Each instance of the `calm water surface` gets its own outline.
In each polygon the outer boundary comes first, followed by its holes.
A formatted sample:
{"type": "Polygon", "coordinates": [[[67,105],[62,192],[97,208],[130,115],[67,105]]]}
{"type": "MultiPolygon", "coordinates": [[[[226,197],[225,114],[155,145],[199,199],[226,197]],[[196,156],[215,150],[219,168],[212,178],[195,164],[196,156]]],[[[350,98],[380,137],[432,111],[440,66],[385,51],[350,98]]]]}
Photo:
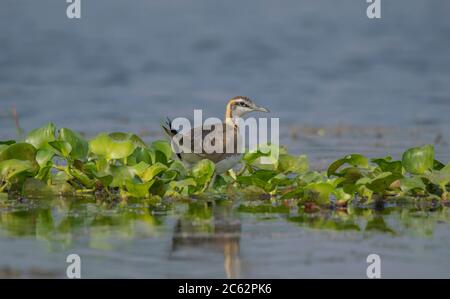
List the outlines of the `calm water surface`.
{"type": "MultiPolygon", "coordinates": [[[[226,99],[239,94],[251,96],[256,102],[271,109],[273,117],[280,117],[282,142],[293,152],[309,155],[314,168],[322,168],[333,159],[352,152],[359,152],[372,157],[390,154],[397,158],[406,147],[424,143],[435,143],[438,159],[450,162],[450,17],[450,2],[445,0],[407,0],[383,1],[382,20],[370,21],[365,16],[365,1],[344,0],[300,1],[205,1],[201,0],[127,1],[109,0],[83,1],[82,21],[69,21],[65,15],[65,1],[2,0],[0,8],[0,139],[17,138],[10,108],[17,107],[22,129],[29,130],[49,121],[92,135],[102,131],[128,131],[140,133],[146,140],[162,137],[158,125],[163,117],[192,116],[194,107],[204,109],[205,116],[222,116],[226,99]]],[[[216,201],[154,204],[141,202],[124,204],[54,198],[17,201],[0,198],[0,277],[60,277],[64,275],[66,254],[76,252],[82,256],[84,277],[365,277],[365,257],[372,252],[382,255],[384,277],[450,277],[448,210],[401,206],[380,211],[332,212],[304,217],[291,209],[267,209],[264,202],[260,212],[243,208],[240,202],[216,201]]]]}

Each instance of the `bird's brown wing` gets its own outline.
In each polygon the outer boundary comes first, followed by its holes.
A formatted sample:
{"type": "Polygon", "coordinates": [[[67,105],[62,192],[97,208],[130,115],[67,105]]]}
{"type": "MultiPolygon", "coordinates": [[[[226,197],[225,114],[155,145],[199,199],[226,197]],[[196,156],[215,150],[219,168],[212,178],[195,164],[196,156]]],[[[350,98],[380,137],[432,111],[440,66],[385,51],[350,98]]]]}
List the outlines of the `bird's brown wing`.
{"type": "Polygon", "coordinates": [[[239,142],[239,135],[236,127],[228,125],[224,123],[217,123],[219,124],[214,124],[209,127],[200,127],[194,128],[188,133],[183,134],[179,139],[178,143],[180,147],[185,153],[189,152],[197,156],[202,159],[208,159],[216,163],[228,157],[238,154],[239,142]]]}

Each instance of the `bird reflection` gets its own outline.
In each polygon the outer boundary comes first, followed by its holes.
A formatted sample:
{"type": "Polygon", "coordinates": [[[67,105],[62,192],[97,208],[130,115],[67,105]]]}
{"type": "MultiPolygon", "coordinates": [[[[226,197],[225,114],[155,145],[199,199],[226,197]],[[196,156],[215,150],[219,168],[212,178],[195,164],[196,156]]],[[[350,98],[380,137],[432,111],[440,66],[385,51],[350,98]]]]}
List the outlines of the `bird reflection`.
{"type": "Polygon", "coordinates": [[[183,250],[193,248],[200,248],[224,254],[224,270],[227,278],[239,278],[241,269],[240,254],[240,246],[241,224],[238,218],[234,216],[231,204],[218,201],[199,201],[189,203],[187,212],[178,219],[174,229],[172,244],[172,253],[183,250]]]}

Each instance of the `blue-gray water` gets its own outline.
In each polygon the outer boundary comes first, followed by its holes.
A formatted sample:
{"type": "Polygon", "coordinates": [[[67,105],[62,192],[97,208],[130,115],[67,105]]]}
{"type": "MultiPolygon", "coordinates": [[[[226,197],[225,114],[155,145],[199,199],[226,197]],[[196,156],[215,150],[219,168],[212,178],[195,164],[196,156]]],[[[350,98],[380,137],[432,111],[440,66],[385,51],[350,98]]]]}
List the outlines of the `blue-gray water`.
{"type": "MultiPolygon", "coordinates": [[[[0,139],[15,138],[15,127],[10,108],[16,106],[22,129],[29,130],[49,121],[81,131],[91,136],[101,131],[130,131],[140,133],[148,140],[161,137],[159,123],[164,117],[191,116],[194,108],[204,109],[206,116],[222,116],[226,100],[235,95],[247,95],[271,110],[271,116],[280,118],[281,140],[292,152],[306,154],[318,168],[342,155],[357,151],[372,156],[399,155],[408,147],[424,143],[435,143],[438,158],[446,162],[450,161],[450,83],[450,2],[445,0],[408,0],[382,1],[382,20],[368,20],[365,14],[366,0],[207,1],[193,0],[130,1],[82,0],[82,20],[66,19],[66,1],[44,0],[3,0],[0,5],[0,139]]],[[[246,216],[239,218],[243,232],[240,245],[245,277],[274,277],[337,276],[342,270],[350,276],[364,275],[358,264],[364,255],[373,249],[382,251],[390,258],[387,267],[396,267],[393,276],[449,276],[448,243],[450,236],[448,229],[439,227],[432,237],[370,235],[309,231],[276,218],[266,223],[246,216]]],[[[83,243],[75,248],[88,257],[92,276],[108,275],[166,277],[223,277],[223,254],[194,247],[173,256],[167,253],[177,213],[165,223],[158,236],[145,234],[132,237],[126,242],[116,235],[124,228],[112,229],[111,242],[118,243],[109,252],[83,243]]],[[[34,234],[11,237],[3,234],[0,240],[0,269],[18,269],[27,274],[31,266],[41,270],[54,270],[68,249],[52,251],[34,234]]],[[[82,240],[86,230],[76,231],[82,240]]]]}

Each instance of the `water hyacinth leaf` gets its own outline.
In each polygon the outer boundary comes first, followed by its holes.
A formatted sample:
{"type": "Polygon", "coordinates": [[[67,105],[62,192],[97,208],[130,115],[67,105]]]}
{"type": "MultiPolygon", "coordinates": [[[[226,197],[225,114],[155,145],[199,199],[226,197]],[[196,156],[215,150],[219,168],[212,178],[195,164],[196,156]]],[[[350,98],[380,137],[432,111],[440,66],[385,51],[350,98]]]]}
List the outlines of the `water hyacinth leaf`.
{"type": "Polygon", "coordinates": [[[114,177],[110,175],[101,175],[97,173],[95,174],[94,174],[96,179],[100,182],[103,187],[108,187],[112,184],[114,177]]]}
{"type": "Polygon", "coordinates": [[[353,199],[353,196],[350,194],[346,193],[344,189],[342,188],[338,188],[334,190],[333,189],[332,194],[334,195],[337,204],[341,205],[353,199]]]}
{"type": "Polygon", "coordinates": [[[164,140],[157,140],[153,142],[152,142],[150,147],[154,154],[153,161],[153,163],[159,162],[165,164],[167,164],[172,158],[172,154],[173,154],[171,146],[169,142],[164,140]]]}
{"type": "Polygon", "coordinates": [[[299,174],[306,173],[309,169],[309,165],[307,157],[304,155],[298,156],[298,157],[287,154],[280,154],[279,159],[278,166],[278,170],[282,172],[291,173],[295,173],[299,174]]]}
{"type": "Polygon", "coordinates": [[[259,179],[260,180],[267,182],[273,178],[277,175],[277,172],[272,170],[268,170],[261,169],[257,170],[250,175],[250,177],[259,179]]]}
{"type": "Polygon", "coordinates": [[[189,194],[189,188],[191,187],[195,187],[197,186],[197,182],[192,178],[188,178],[178,181],[173,181],[168,184],[168,188],[164,196],[188,196],[189,194]]]}
{"type": "Polygon", "coordinates": [[[68,158],[72,150],[72,146],[67,142],[59,140],[55,141],[52,141],[48,143],[49,145],[65,158],[68,158]]]}
{"type": "Polygon", "coordinates": [[[63,129],[60,129],[59,137],[61,140],[66,142],[70,144],[71,148],[70,156],[74,159],[85,161],[88,155],[89,149],[89,143],[78,133],[66,128],[61,128],[63,129]]]}
{"type": "Polygon", "coordinates": [[[160,177],[160,180],[167,182],[175,180],[183,179],[187,176],[188,172],[182,162],[178,160],[174,160],[170,165],[170,167],[166,170],[163,173],[160,177]]]}
{"type": "Polygon", "coordinates": [[[270,181],[277,175],[277,172],[270,170],[259,169],[254,172],[250,174],[245,176],[241,176],[237,177],[237,182],[238,182],[242,185],[248,186],[252,186],[252,185],[263,189],[266,191],[272,191],[272,190],[274,186],[270,181]]]}
{"type": "Polygon", "coordinates": [[[441,187],[441,188],[444,192],[446,189],[446,185],[450,184],[450,172],[448,172],[444,170],[434,170],[427,176],[426,176],[432,183],[437,185],[441,187]]]}
{"type": "Polygon", "coordinates": [[[434,160],[433,169],[438,170],[440,170],[446,166],[441,162],[437,160],[434,160]]]}
{"type": "Polygon", "coordinates": [[[187,171],[184,165],[181,161],[177,160],[176,160],[172,162],[169,168],[170,171],[174,171],[178,173],[181,176],[185,176],[187,175],[187,171]]]}
{"type": "Polygon", "coordinates": [[[87,175],[78,169],[72,167],[68,167],[67,169],[69,174],[74,177],[77,181],[87,188],[92,188],[94,185],[94,181],[90,179],[87,175]]]}
{"type": "Polygon", "coordinates": [[[114,132],[109,134],[109,136],[113,139],[117,141],[131,141],[137,147],[146,148],[146,145],[144,141],[138,136],[134,134],[119,132],[114,132]]]}
{"type": "MultiPolygon", "coordinates": [[[[257,149],[244,154],[243,160],[246,164],[258,169],[273,170],[277,170],[279,166],[279,160],[282,155],[288,155],[285,149],[275,144],[265,145],[259,145],[257,149]]],[[[287,166],[286,162],[284,166],[287,166]]]]}
{"type": "Polygon", "coordinates": [[[10,146],[5,144],[0,144],[0,155],[3,151],[4,150],[10,146]]]}
{"type": "Polygon", "coordinates": [[[154,158],[154,153],[152,153],[149,149],[140,147],[137,147],[133,153],[132,154],[132,155],[127,158],[127,162],[129,166],[143,162],[144,162],[148,164],[151,165],[153,160],[152,155],[154,158]]]}
{"type": "Polygon", "coordinates": [[[334,187],[330,184],[326,183],[311,183],[304,188],[305,193],[305,197],[307,200],[311,200],[317,203],[322,205],[326,205],[330,203],[330,196],[333,191],[334,191],[334,187]]]}
{"type": "Polygon", "coordinates": [[[384,158],[382,158],[372,159],[371,161],[375,164],[384,172],[389,172],[394,173],[401,174],[403,169],[401,161],[392,161],[392,157],[388,156],[384,158]]]}
{"type": "Polygon", "coordinates": [[[49,181],[51,177],[51,173],[52,167],[51,163],[49,163],[46,165],[41,167],[35,177],[35,178],[45,182],[49,181]]]}
{"type": "Polygon", "coordinates": [[[442,171],[448,173],[450,173],[450,163],[447,164],[447,165],[440,169],[442,171]]]}
{"type": "Polygon", "coordinates": [[[316,171],[310,171],[299,177],[298,180],[300,185],[306,185],[310,183],[319,182],[323,182],[324,178],[324,176],[320,173],[316,171]]]}
{"type": "Polygon", "coordinates": [[[143,182],[147,182],[155,178],[155,177],[168,169],[168,167],[163,164],[157,162],[157,163],[147,168],[140,176],[143,182]]]}
{"type": "Polygon", "coordinates": [[[401,175],[389,172],[383,172],[372,178],[366,183],[365,182],[365,186],[371,190],[379,193],[383,193],[388,189],[389,189],[392,183],[402,177],[401,175]]]}
{"type": "Polygon", "coordinates": [[[203,159],[195,165],[194,166],[191,171],[194,179],[199,186],[204,185],[210,181],[211,180],[215,170],[215,164],[211,161],[207,159],[203,159]]]}
{"type": "Polygon", "coordinates": [[[11,159],[26,160],[36,163],[36,151],[35,147],[30,144],[26,143],[16,143],[12,145],[11,145],[0,154],[0,161],[3,161],[11,159]]]}
{"type": "Polygon", "coordinates": [[[40,128],[34,130],[29,133],[25,141],[25,142],[30,144],[34,146],[36,149],[40,149],[45,147],[49,144],[48,143],[55,140],[55,134],[56,128],[54,124],[52,123],[48,123],[48,124],[40,128]]]}
{"type": "Polygon", "coordinates": [[[364,178],[365,178],[366,173],[360,168],[356,167],[347,167],[349,168],[344,168],[344,169],[340,171],[339,175],[345,179],[342,185],[347,184],[352,184],[358,181],[359,179],[364,178]]]}
{"type": "Polygon", "coordinates": [[[133,142],[129,140],[122,141],[120,140],[115,140],[107,134],[102,133],[89,142],[89,148],[91,152],[97,155],[107,157],[105,158],[109,160],[116,159],[121,159],[126,158],[132,154],[135,150],[135,146],[133,142]]]}
{"type": "Polygon", "coordinates": [[[401,179],[400,180],[400,188],[404,193],[408,193],[415,190],[422,190],[422,191],[426,190],[426,186],[423,181],[421,177],[417,176],[413,176],[415,177],[405,177],[401,179]]]}
{"type": "Polygon", "coordinates": [[[269,184],[275,186],[275,187],[282,186],[287,186],[292,185],[293,180],[286,175],[284,174],[277,174],[268,181],[269,184]]]}
{"type": "Polygon", "coordinates": [[[5,141],[0,141],[0,155],[2,151],[6,149],[11,145],[15,143],[17,143],[13,140],[9,140],[5,141]]]}
{"type": "Polygon", "coordinates": [[[136,175],[141,176],[150,166],[150,165],[144,162],[141,162],[132,166],[129,166],[136,175]]]}
{"type": "Polygon", "coordinates": [[[52,150],[48,149],[41,149],[37,151],[36,156],[36,160],[40,167],[43,167],[47,165],[53,158],[55,154],[56,153],[52,150]]]}
{"type": "Polygon", "coordinates": [[[434,155],[435,157],[434,147],[431,145],[424,145],[426,146],[412,148],[408,150],[403,154],[402,161],[403,166],[407,172],[413,174],[418,175],[422,175],[428,170],[432,169],[434,165],[434,155]]]}
{"type": "Polygon", "coordinates": [[[118,187],[125,186],[126,182],[134,179],[135,175],[135,174],[134,170],[130,167],[126,166],[111,166],[109,169],[109,174],[113,177],[113,181],[110,184],[111,187],[118,187]]]}
{"type": "Polygon", "coordinates": [[[0,162],[0,172],[1,178],[7,181],[10,181],[17,176],[24,173],[31,173],[35,171],[35,169],[34,165],[31,161],[23,160],[12,159],[0,162]]]}
{"type": "Polygon", "coordinates": [[[368,159],[365,157],[359,154],[350,154],[352,155],[348,155],[341,159],[337,160],[331,164],[328,168],[327,172],[327,176],[338,175],[337,170],[343,165],[348,164],[354,167],[361,168],[367,168],[369,165],[368,159]]]}
{"type": "Polygon", "coordinates": [[[268,182],[256,177],[252,176],[241,176],[237,178],[237,181],[238,183],[247,187],[254,186],[259,188],[264,189],[266,188],[271,189],[271,185],[270,187],[268,182]]]}
{"type": "Polygon", "coordinates": [[[154,181],[150,181],[145,183],[137,183],[133,181],[129,180],[125,183],[126,188],[129,195],[136,198],[145,198],[149,196],[150,195],[149,190],[152,185],[153,185],[154,181]]]}
{"type": "Polygon", "coordinates": [[[262,156],[267,156],[270,154],[268,153],[262,153],[259,151],[251,151],[253,152],[249,152],[245,153],[242,159],[244,161],[249,164],[253,163],[256,159],[262,156]]]}

